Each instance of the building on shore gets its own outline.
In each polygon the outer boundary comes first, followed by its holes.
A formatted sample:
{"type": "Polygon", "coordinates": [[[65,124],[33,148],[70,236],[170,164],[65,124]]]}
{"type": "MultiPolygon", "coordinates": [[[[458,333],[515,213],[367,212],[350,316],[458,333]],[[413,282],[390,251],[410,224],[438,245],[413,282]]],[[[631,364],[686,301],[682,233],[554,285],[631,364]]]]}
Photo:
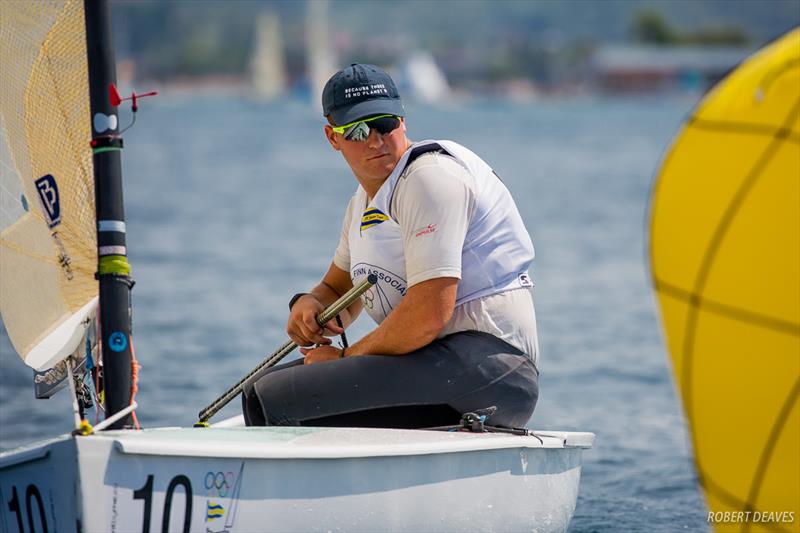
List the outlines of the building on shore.
{"type": "Polygon", "coordinates": [[[703,91],[721,79],[728,72],[753,52],[752,48],[732,47],[677,46],[673,47],[633,45],[629,46],[609,45],[599,47],[594,53],[590,63],[592,82],[596,89],[605,92],[653,92],[670,90],[703,91]]]}

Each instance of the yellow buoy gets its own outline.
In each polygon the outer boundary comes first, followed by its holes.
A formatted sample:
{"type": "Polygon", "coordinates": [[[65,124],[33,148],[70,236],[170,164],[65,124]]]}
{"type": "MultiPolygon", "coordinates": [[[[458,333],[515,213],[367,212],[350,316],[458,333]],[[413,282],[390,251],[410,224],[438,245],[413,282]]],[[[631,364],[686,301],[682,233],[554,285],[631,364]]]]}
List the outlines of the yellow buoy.
{"type": "Polygon", "coordinates": [[[711,521],[718,531],[800,531],[800,275],[800,29],[795,29],[746,60],[704,98],[677,136],[663,162],[651,200],[650,255],[652,274],[661,312],[662,323],[676,379],[690,427],[698,477],[706,495],[711,521]]]}

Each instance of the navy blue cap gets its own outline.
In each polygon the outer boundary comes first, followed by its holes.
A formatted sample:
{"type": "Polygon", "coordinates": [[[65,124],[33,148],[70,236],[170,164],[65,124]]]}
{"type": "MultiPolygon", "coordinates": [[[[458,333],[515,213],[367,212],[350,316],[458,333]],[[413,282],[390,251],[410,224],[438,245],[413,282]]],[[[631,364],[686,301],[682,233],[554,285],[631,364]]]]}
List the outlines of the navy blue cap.
{"type": "Polygon", "coordinates": [[[382,68],[373,65],[353,63],[348,67],[336,73],[327,81],[322,93],[322,104],[324,117],[330,115],[336,125],[348,124],[370,115],[389,114],[400,116],[404,116],[404,109],[394,81],[382,68]]]}

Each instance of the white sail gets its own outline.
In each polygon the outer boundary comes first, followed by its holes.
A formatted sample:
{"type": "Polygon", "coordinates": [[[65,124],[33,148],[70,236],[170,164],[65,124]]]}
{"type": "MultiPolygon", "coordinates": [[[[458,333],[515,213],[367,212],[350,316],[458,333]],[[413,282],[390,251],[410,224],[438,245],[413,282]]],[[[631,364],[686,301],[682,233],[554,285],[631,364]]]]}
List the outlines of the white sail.
{"type": "Polygon", "coordinates": [[[306,33],[308,72],[311,89],[311,102],[313,106],[320,107],[321,96],[325,83],[336,71],[336,59],[328,29],[329,11],[329,0],[316,0],[307,3],[306,33]]]}
{"type": "Polygon", "coordinates": [[[277,14],[265,13],[259,16],[256,26],[256,45],[251,65],[252,73],[252,88],[255,96],[262,100],[272,100],[279,97],[284,93],[287,81],[282,42],[280,20],[277,14]]]}
{"type": "Polygon", "coordinates": [[[97,266],[94,192],[86,52],[82,0],[36,1],[0,1],[0,112],[0,313],[14,347],[26,364],[38,370],[49,368],[77,348],[87,324],[95,313],[98,289],[94,274],[97,266]]]}
{"type": "Polygon", "coordinates": [[[401,68],[402,80],[401,94],[409,95],[409,99],[429,104],[439,103],[450,99],[450,88],[446,77],[430,53],[418,51],[408,56],[401,68]]]}

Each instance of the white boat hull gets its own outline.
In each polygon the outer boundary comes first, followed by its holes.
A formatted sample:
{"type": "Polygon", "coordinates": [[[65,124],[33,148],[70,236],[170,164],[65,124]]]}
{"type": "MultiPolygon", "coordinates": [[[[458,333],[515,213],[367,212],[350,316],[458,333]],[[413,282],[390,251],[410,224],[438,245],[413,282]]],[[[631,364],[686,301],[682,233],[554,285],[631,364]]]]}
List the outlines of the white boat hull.
{"type": "Polygon", "coordinates": [[[4,531],[81,531],[85,532],[194,531],[203,532],[314,531],[566,531],[577,501],[582,449],[591,446],[594,436],[588,433],[541,433],[540,438],[491,434],[344,428],[272,428],[184,429],[170,428],[141,431],[107,432],[87,437],[67,436],[0,455],[0,517],[4,531]]]}

